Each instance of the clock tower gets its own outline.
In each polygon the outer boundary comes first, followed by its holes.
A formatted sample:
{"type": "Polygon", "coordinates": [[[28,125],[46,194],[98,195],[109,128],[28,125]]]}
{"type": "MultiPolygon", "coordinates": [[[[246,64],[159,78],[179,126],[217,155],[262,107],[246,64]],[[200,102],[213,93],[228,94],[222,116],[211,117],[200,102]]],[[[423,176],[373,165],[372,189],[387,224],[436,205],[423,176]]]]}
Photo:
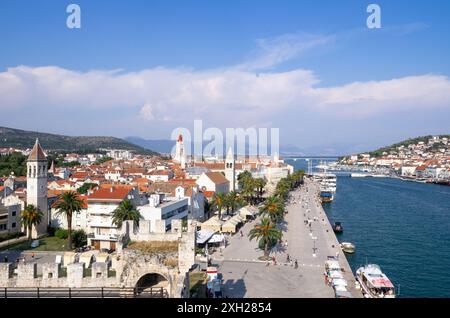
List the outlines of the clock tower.
{"type": "Polygon", "coordinates": [[[47,158],[39,143],[37,138],[35,144],[27,160],[27,205],[32,205],[38,208],[42,212],[43,216],[40,224],[33,228],[32,233],[33,238],[35,238],[46,233],[49,221],[48,214],[47,185],[47,175],[48,169],[47,162],[47,158]]]}

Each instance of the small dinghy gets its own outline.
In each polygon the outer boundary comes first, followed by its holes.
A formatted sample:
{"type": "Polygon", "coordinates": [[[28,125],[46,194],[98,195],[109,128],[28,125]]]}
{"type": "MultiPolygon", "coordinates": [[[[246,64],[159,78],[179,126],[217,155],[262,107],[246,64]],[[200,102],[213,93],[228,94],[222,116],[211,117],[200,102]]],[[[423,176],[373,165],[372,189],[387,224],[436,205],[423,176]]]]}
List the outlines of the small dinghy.
{"type": "Polygon", "coordinates": [[[355,252],[355,245],[349,242],[342,242],[340,245],[342,250],[346,253],[350,253],[350,254],[355,252]]]}

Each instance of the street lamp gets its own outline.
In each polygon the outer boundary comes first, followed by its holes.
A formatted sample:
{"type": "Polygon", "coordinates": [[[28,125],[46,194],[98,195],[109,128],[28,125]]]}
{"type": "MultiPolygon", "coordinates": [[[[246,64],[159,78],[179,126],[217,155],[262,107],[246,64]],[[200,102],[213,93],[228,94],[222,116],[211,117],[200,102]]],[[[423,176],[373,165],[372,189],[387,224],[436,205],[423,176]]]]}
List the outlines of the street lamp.
{"type": "Polygon", "coordinates": [[[313,243],[314,244],[313,247],[313,257],[316,257],[316,251],[317,249],[315,244],[316,244],[317,237],[312,237],[313,243]]]}

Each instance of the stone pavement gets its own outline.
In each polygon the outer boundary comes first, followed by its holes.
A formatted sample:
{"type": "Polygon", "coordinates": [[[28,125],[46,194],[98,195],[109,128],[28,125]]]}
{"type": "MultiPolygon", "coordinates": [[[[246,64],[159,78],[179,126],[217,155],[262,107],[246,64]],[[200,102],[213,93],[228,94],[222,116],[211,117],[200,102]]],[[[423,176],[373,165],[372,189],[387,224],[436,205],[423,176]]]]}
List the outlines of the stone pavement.
{"type": "Polygon", "coordinates": [[[318,200],[317,192],[319,187],[311,181],[306,181],[305,186],[291,193],[289,203],[286,208],[288,212],[281,227],[283,231],[283,240],[288,245],[277,246],[273,249],[271,255],[276,257],[277,265],[271,263],[267,267],[267,262],[259,261],[257,257],[262,256],[262,251],[257,248],[257,241],[249,241],[247,234],[259,220],[245,224],[242,230],[245,237],[241,237],[239,233],[230,238],[229,244],[222,253],[213,254],[213,260],[218,264],[224,280],[224,296],[237,298],[262,297],[276,298],[283,297],[318,297],[323,298],[334,297],[334,290],[325,284],[324,273],[324,266],[327,256],[338,256],[341,265],[345,271],[344,277],[349,285],[349,291],[356,297],[360,297],[360,292],[354,289],[354,277],[325,214],[318,200]],[[297,260],[299,267],[295,269],[292,262],[288,264],[286,260],[288,253],[292,260],[297,260]],[[308,217],[311,221],[311,227],[304,224],[308,217]]]}

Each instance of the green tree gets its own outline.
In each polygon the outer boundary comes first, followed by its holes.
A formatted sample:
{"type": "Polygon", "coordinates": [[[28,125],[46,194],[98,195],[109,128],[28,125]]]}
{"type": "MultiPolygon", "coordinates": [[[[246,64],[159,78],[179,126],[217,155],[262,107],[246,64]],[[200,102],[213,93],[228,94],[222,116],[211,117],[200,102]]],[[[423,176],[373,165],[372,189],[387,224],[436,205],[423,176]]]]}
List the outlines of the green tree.
{"type": "Polygon", "coordinates": [[[271,220],[273,224],[275,224],[283,219],[284,209],[284,204],[282,200],[278,197],[274,196],[270,196],[272,197],[267,198],[264,203],[262,207],[261,206],[260,211],[263,216],[267,216],[271,220]]]}
{"type": "Polygon", "coordinates": [[[80,194],[86,194],[88,191],[89,190],[94,188],[98,186],[96,183],[84,183],[82,186],[77,189],[77,192],[80,194]]]}
{"type": "Polygon", "coordinates": [[[84,207],[84,203],[82,199],[80,199],[79,194],[73,191],[69,191],[63,193],[58,196],[58,198],[52,206],[57,210],[56,215],[63,215],[67,218],[68,240],[68,244],[67,246],[68,250],[72,250],[72,217],[74,213],[81,211],[84,207]]]}
{"type": "Polygon", "coordinates": [[[218,218],[221,219],[221,212],[226,203],[226,197],[224,193],[220,192],[216,193],[215,193],[212,200],[211,205],[218,210],[218,218]]]}
{"type": "Polygon", "coordinates": [[[139,226],[139,220],[141,219],[141,215],[139,211],[135,209],[133,205],[130,200],[125,200],[120,203],[120,205],[113,211],[112,221],[119,229],[121,228],[124,221],[128,221],[129,220],[133,221],[135,226],[139,226]]]}
{"type": "Polygon", "coordinates": [[[242,205],[242,201],[240,197],[238,195],[236,191],[231,191],[226,195],[225,199],[225,203],[227,210],[228,214],[231,211],[232,214],[234,214],[235,210],[240,206],[242,205]]]}
{"type": "Polygon", "coordinates": [[[85,246],[87,243],[87,237],[86,233],[82,230],[77,230],[73,232],[73,244],[75,248],[77,248],[85,246]]]}
{"type": "Polygon", "coordinates": [[[259,242],[259,246],[264,246],[264,257],[267,258],[269,257],[269,247],[272,243],[278,241],[282,236],[282,232],[274,226],[269,218],[263,218],[259,224],[255,225],[253,229],[251,229],[248,236],[249,236],[250,241],[256,238],[259,242]]]}
{"type": "Polygon", "coordinates": [[[32,239],[32,227],[40,224],[42,220],[43,216],[43,214],[38,208],[33,205],[29,204],[25,208],[21,213],[21,224],[27,229],[28,235],[28,240],[31,241],[32,239]]]}
{"type": "Polygon", "coordinates": [[[254,181],[254,186],[256,187],[256,191],[258,199],[258,200],[262,200],[261,199],[264,189],[265,185],[266,187],[267,181],[263,178],[256,178],[254,181]]]}
{"type": "Polygon", "coordinates": [[[12,171],[17,176],[25,176],[26,174],[26,163],[27,157],[18,152],[14,152],[14,153],[4,156],[0,156],[0,177],[3,176],[7,176],[11,174],[12,171]]]}

